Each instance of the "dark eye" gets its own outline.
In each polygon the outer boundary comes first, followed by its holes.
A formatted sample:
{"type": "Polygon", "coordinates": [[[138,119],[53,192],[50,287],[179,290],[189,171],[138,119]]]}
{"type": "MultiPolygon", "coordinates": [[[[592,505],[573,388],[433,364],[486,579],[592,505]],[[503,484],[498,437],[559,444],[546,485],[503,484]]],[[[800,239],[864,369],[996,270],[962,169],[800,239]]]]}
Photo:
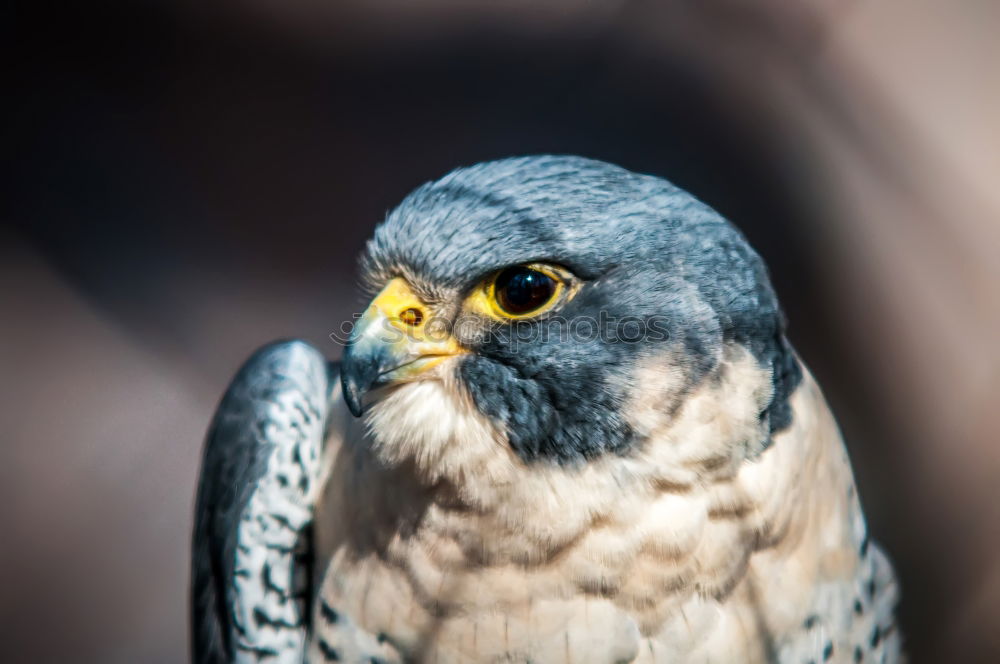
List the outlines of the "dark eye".
{"type": "Polygon", "coordinates": [[[495,295],[497,303],[505,312],[515,315],[523,315],[539,309],[551,300],[557,289],[557,284],[555,280],[542,272],[521,266],[504,269],[497,277],[495,283],[495,295]]]}

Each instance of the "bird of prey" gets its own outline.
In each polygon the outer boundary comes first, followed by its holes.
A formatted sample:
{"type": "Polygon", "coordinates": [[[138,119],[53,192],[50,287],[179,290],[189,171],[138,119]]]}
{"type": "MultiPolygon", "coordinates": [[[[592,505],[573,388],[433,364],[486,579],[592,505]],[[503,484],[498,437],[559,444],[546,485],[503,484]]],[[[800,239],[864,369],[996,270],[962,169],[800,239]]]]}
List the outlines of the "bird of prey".
{"type": "Polygon", "coordinates": [[[784,318],[762,261],[739,232],[710,207],[665,180],[576,156],[535,156],[494,161],[460,169],[415,190],[377,227],[362,256],[361,271],[372,301],[356,322],[338,366],[303,341],[278,342],[257,352],[239,372],[220,404],[207,439],[197,501],[192,560],[192,648],[195,662],[594,662],[897,662],[901,640],[893,616],[897,590],[890,563],[868,533],[845,447],[819,388],[786,339],[784,318]]]}

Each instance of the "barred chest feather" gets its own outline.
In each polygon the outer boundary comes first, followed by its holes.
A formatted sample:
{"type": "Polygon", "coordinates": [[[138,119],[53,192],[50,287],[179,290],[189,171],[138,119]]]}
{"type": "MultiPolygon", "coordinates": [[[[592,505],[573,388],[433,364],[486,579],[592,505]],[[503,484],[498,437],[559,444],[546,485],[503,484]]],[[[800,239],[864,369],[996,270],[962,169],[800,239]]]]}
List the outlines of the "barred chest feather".
{"type": "Polygon", "coordinates": [[[347,434],[327,443],[328,481],[316,513],[317,582],[310,661],[385,662],[749,662],[896,661],[900,641],[891,621],[896,590],[889,565],[868,537],[843,443],[818,388],[808,373],[792,398],[794,421],[765,448],[766,426],[756,416],[769,397],[770,382],[747,352],[730,348],[716,375],[669,409],[672,376],[651,370],[639,378],[645,384],[625,410],[645,441],[633,454],[600,459],[575,467],[524,463],[512,454],[501,435],[469,403],[442,367],[441,380],[413,383],[393,392],[373,407],[365,428],[346,417],[330,430],[347,434]]]}

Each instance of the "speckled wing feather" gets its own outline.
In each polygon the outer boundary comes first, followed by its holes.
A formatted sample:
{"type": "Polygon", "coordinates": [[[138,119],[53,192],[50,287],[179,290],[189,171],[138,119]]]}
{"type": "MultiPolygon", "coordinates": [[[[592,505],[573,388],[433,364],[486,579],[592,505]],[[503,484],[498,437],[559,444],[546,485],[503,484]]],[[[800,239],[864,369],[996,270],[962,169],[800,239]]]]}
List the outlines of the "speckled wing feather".
{"type": "Polygon", "coordinates": [[[314,496],[320,483],[322,447],[335,368],[327,363],[317,351],[303,342],[277,342],[258,351],[237,374],[218,408],[206,442],[197,500],[192,562],[192,659],[196,663],[251,662],[302,663],[307,630],[307,600],[314,496]]]}

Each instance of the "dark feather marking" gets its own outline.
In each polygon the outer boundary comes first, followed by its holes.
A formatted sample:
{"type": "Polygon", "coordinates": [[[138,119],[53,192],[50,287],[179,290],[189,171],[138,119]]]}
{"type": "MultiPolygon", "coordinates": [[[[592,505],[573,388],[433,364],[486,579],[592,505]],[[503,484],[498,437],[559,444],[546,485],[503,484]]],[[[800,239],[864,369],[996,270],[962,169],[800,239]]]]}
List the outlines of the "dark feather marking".
{"type": "Polygon", "coordinates": [[[287,598],[284,589],[274,583],[271,576],[272,574],[272,569],[270,563],[265,563],[262,570],[262,579],[265,591],[272,592],[279,595],[284,602],[287,598]]]}
{"type": "Polygon", "coordinates": [[[237,641],[236,648],[242,651],[252,653],[258,660],[271,657],[275,657],[279,654],[274,649],[251,646],[237,641]]]}
{"type": "Polygon", "coordinates": [[[300,468],[303,474],[307,474],[307,469],[301,454],[301,450],[300,445],[296,444],[293,448],[293,460],[300,468]]]}
{"type": "Polygon", "coordinates": [[[289,530],[297,530],[289,520],[287,517],[279,513],[273,512],[269,512],[268,516],[280,525],[285,528],[289,530]]]}
{"type": "Polygon", "coordinates": [[[311,408],[308,410],[299,403],[293,404],[293,408],[301,414],[304,420],[307,424],[311,424],[314,418],[318,418],[320,414],[314,412],[311,408]]]}
{"type": "Polygon", "coordinates": [[[321,654],[325,659],[327,661],[340,661],[341,659],[338,651],[327,643],[325,640],[321,639],[318,642],[318,646],[321,654]]]}
{"type": "Polygon", "coordinates": [[[255,623],[259,626],[266,626],[278,629],[296,629],[302,626],[302,622],[290,622],[269,616],[262,608],[258,607],[253,610],[253,616],[255,623]]]}
{"type": "Polygon", "coordinates": [[[334,624],[339,621],[339,613],[324,600],[320,599],[320,614],[328,623],[334,624]]]}

